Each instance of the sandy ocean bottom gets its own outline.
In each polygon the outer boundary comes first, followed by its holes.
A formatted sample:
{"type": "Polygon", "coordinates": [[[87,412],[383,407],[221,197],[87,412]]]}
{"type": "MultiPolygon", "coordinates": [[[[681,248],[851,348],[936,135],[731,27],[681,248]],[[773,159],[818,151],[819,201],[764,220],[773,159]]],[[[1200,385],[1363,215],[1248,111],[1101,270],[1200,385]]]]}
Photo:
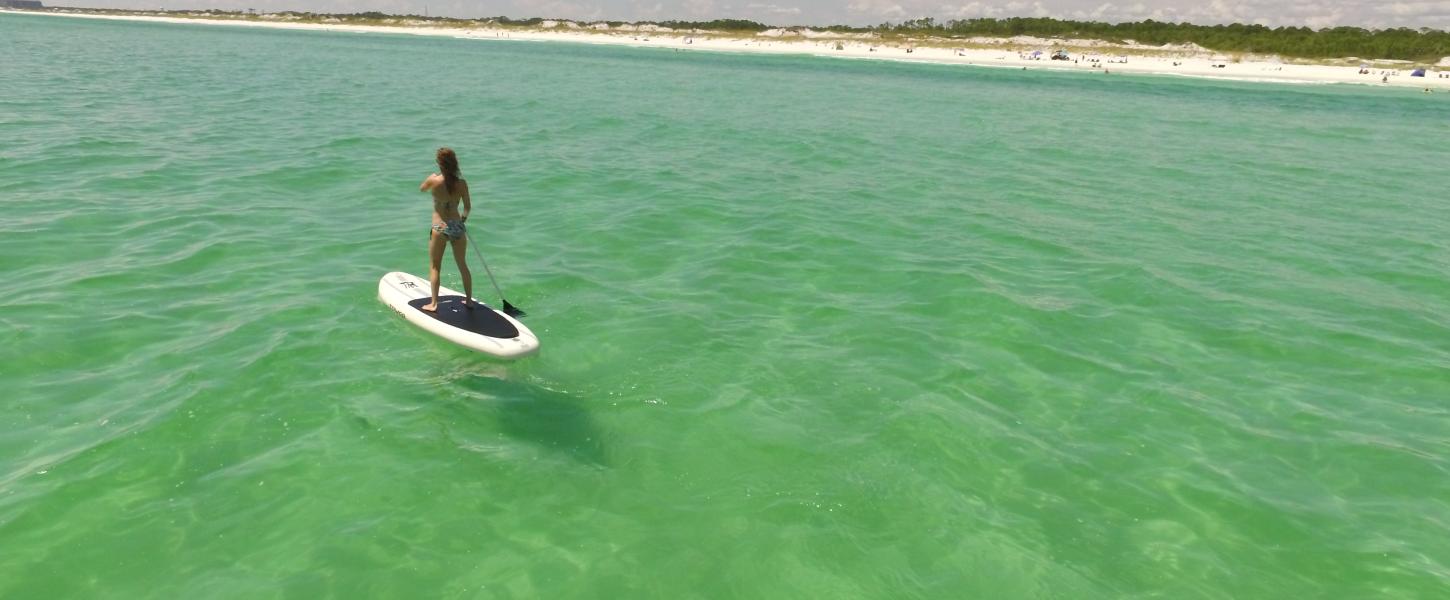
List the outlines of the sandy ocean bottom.
{"type": "Polygon", "coordinates": [[[1450,107],[1444,97],[1344,86],[1299,87],[553,44],[239,29],[0,15],[0,397],[0,598],[708,597],[1047,598],[1433,598],[1450,588],[1450,223],[1447,219],[1450,107]],[[544,352],[519,363],[493,363],[410,327],[376,300],[377,279],[388,270],[424,272],[428,200],[415,191],[440,144],[455,147],[475,194],[474,230],[509,299],[527,310],[544,352]]]}

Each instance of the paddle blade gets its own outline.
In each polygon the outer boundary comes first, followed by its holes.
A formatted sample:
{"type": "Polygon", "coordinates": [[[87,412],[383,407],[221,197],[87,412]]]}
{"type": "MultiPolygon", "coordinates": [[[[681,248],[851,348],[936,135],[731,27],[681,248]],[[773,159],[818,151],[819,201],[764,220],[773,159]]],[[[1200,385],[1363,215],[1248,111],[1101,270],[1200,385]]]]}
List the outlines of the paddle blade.
{"type": "Polygon", "coordinates": [[[505,299],[503,301],[503,312],[508,315],[514,318],[523,318],[527,316],[526,312],[513,305],[505,299]]]}

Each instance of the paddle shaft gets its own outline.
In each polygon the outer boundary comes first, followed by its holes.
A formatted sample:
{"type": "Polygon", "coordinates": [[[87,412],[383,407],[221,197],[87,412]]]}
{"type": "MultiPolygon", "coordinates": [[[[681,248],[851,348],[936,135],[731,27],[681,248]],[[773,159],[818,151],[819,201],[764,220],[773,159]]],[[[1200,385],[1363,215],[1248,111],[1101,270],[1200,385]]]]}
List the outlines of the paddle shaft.
{"type": "Polygon", "coordinates": [[[470,246],[474,251],[476,256],[482,264],[489,279],[500,299],[506,304],[507,302],[504,298],[500,289],[492,273],[473,240],[471,234],[465,234],[470,246]]]}

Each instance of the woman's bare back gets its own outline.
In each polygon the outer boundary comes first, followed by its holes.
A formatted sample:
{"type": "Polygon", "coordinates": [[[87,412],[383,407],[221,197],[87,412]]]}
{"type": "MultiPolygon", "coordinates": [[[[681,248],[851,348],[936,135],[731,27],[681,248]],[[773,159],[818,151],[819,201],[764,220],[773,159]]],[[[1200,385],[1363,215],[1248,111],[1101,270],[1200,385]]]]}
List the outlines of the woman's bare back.
{"type": "Polygon", "coordinates": [[[459,202],[468,196],[468,189],[467,182],[462,179],[456,180],[451,193],[445,184],[444,177],[438,174],[434,174],[424,181],[423,188],[430,191],[434,206],[433,223],[439,224],[462,219],[458,210],[459,202]]]}

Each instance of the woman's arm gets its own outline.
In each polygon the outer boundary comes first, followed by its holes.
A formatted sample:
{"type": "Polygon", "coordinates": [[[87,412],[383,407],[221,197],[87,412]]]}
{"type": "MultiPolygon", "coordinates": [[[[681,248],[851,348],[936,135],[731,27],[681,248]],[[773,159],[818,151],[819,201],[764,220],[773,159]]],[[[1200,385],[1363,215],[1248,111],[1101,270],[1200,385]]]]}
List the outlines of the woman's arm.
{"type": "Polygon", "coordinates": [[[420,185],[420,192],[428,191],[435,186],[440,175],[436,174],[430,174],[420,185]]]}
{"type": "Polygon", "coordinates": [[[466,221],[471,210],[471,199],[468,186],[466,181],[460,181],[462,184],[462,197],[461,195],[463,209],[461,215],[462,220],[466,221]]]}

